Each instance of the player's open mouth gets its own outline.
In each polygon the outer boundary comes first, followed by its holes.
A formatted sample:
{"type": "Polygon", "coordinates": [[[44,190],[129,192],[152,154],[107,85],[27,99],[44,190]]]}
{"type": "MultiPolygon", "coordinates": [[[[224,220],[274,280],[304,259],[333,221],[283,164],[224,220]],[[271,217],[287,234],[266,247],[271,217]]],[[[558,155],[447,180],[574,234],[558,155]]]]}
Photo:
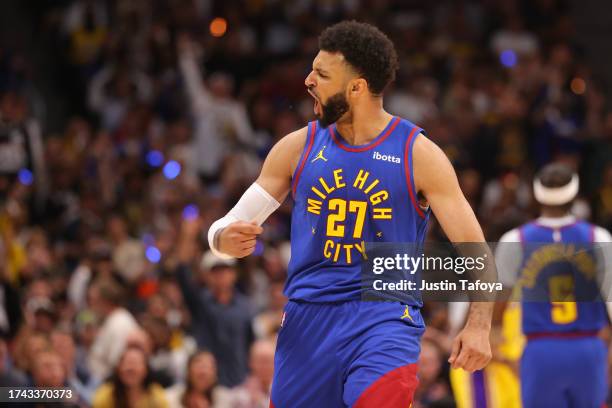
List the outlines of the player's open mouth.
{"type": "Polygon", "coordinates": [[[320,115],[321,113],[321,106],[320,102],[316,99],[315,100],[313,110],[316,115],[320,115]]]}
{"type": "Polygon", "coordinates": [[[322,113],[321,104],[318,97],[311,91],[309,89],[308,92],[313,98],[314,100],[314,105],[313,110],[315,114],[316,115],[320,116],[322,113]]]}

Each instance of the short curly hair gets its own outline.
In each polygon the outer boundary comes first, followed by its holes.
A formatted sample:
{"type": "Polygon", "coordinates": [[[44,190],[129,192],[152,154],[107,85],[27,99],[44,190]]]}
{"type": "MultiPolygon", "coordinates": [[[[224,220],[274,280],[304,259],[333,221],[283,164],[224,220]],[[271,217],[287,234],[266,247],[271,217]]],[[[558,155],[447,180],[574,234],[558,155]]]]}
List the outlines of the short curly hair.
{"type": "Polygon", "coordinates": [[[563,163],[550,163],[541,169],[536,176],[545,187],[552,188],[556,188],[564,186],[571,182],[574,172],[569,166],[563,163]]]}
{"type": "Polygon", "coordinates": [[[343,21],[325,29],[319,37],[319,49],[324,51],[342,54],[347,62],[367,81],[370,92],[376,95],[381,94],[384,90],[395,78],[395,74],[399,66],[396,50],[391,40],[375,26],[365,23],[354,21],[343,21]]]}

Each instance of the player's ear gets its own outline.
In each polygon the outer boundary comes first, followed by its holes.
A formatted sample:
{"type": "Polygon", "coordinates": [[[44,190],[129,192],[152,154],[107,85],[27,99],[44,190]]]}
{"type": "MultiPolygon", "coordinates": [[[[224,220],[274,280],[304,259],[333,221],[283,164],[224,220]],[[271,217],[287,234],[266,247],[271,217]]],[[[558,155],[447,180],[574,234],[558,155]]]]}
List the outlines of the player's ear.
{"type": "Polygon", "coordinates": [[[348,89],[349,97],[356,97],[362,95],[367,89],[367,82],[362,78],[356,78],[352,80],[349,83],[348,89]]]}

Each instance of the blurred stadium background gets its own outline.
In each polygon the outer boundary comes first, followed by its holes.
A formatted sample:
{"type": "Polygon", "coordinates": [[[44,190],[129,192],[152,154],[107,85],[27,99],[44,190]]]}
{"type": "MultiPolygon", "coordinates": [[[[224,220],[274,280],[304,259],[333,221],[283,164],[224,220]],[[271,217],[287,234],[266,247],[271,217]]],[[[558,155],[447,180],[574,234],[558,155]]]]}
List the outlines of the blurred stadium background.
{"type": "MultiPolygon", "coordinates": [[[[282,290],[288,256],[290,201],[269,219],[255,255],[234,264],[219,264],[205,254],[207,244],[201,232],[226,212],[257,175],[262,159],[277,139],[312,120],[312,101],[302,84],[317,50],[317,36],[325,26],[345,18],[375,23],[394,40],[401,59],[397,80],[386,94],[386,109],[420,124],[453,161],[465,193],[477,213],[489,241],[538,213],[530,192],[534,171],[555,159],[571,164],[581,174],[581,191],[574,213],[612,229],[612,52],[612,15],[600,1],[524,0],[443,1],[385,0],[243,0],[7,0],[0,2],[0,274],[0,385],[68,385],[77,391],[81,406],[136,406],[129,389],[141,389],[149,406],[230,407],[267,407],[274,343],[285,301],[282,290]]],[[[424,342],[415,407],[454,407],[446,358],[455,321],[446,304],[427,304],[424,312],[429,326],[424,342]]],[[[433,222],[430,239],[445,239],[433,222]]]]}

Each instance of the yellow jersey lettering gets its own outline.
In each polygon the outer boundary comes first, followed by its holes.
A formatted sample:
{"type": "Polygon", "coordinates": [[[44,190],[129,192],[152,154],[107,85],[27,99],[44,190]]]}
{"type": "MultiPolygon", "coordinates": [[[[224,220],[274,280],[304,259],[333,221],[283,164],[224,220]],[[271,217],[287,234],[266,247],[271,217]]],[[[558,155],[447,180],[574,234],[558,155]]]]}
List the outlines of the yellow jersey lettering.
{"type": "Polygon", "coordinates": [[[365,251],[365,241],[363,241],[351,244],[346,244],[335,242],[330,239],[325,241],[323,252],[324,257],[331,260],[335,263],[341,260],[343,251],[346,263],[351,264],[355,258],[359,258],[359,254],[363,259],[367,259],[365,251]]]}
{"type": "Polygon", "coordinates": [[[368,177],[369,177],[369,172],[360,169],[358,174],[352,186],[362,190],[368,177]]]}
{"type": "Polygon", "coordinates": [[[317,215],[320,215],[321,209],[323,202],[308,197],[307,202],[308,206],[307,211],[317,215]]]}
{"type": "Polygon", "coordinates": [[[333,262],[338,262],[340,250],[341,249],[341,245],[337,244],[335,246],[335,251],[334,255],[333,262]]]}
{"type": "Polygon", "coordinates": [[[340,237],[344,237],[345,231],[344,221],[346,220],[346,201],[341,199],[331,199],[328,204],[330,212],[327,219],[327,236],[340,237]]]}
{"type": "Polygon", "coordinates": [[[380,180],[379,179],[375,179],[364,191],[364,193],[369,194],[370,191],[378,184],[379,184],[380,180]]]}
{"type": "Polygon", "coordinates": [[[337,169],[333,171],[333,172],[335,184],[338,189],[346,186],[346,185],[343,181],[342,173],[343,169],[337,169]]]}
{"type": "Polygon", "coordinates": [[[331,249],[334,247],[334,243],[333,241],[328,239],[325,243],[323,252],[325,257],[327,258],[331,258],[332,255],[329,249],[331,249]]]}
{"type": "Polygon", "coordinates": [[[362,240],[360,243],[355,243],[354,245],[361,255],[363,259],[367,259],[367,257],[365,249],[365,241],[362,240]]]}
{"type": "Polygon", "coordinates": [[[389,195],[387,191],[386,190],[382,190],[370,196],[370,201],[372,205],[376,205],[387,199],[388,199],[389,195]]]}
{"type": "Polygon", "coordinates": [[[322,199],[324,200],[326,197],[326,195],[325,195],[315,187],[311,187],[311,189],[314,193],[322,199]]]}
{"type": "Polygon", "coordinates": [[[321,176],[319,179],[319,181],[324,189],[327,193],[328,194],[329,194],[335,190],[337,188],[333,187],[329,187],[325,181],[321,176]]]}
{"type": "MultiPolygon", "coordinates": [[[[380,178],[372,177],[369,171],[360,168],[356,176],[350,176],[348,180],[344,178],[344,169],[336,168],[329,174],[319,177],[316,183],[310,189],[314,195],[307,199],[307,212],[320,216],[323,212],[323,206],[327,207],[328,212],[325,221],[325,241],[323,247],[323,256],[334,263],[346,261],[347,265],[367,258],[364,239],[362,240],[364,229],[368,220],[392,220],[393,208],[376,208],[382,203],[390,199],[389,191],[383,188],[380,178]],[[333,198],[334,192],[344,188],[349,185],[365,194],[364,201],[339,198],[333,198]],[[361,241],[352,243],[335,242],[334,239],[346,239],[348,233],[353,239],[357,239],[361,241]],[[352,215],[347,217],[348,213],[355,213],[354,220],[352,215]],[[373,212],[367,211],[369,206],[373,212]]],[[[322,233],[319,227],[315,233],[322,233]]],[[[347,198],[352,195],[348,194],[342,196],[347,198]]],[[[376,235],[380,238],[382,233],[380,232],[376,235]]],[[[313,227],[313,236],[315,232],[313,227]]]]}
{"type": "Polygon", "coordinates": [[[374,208],[373,211],[373,219],[392,219],[392,208],[374,208]]]}
{"type": "Polygon", "coordinates": [[[541,247],[534,251],[527,260],[519,281],[519,285],[529,288],[533,288],[541,271],[547,266],[555,262],[561,261],[570,263],[574,266],[588,279],[592,279],[596,270],[595,261],[592,256],[573,245],[553,244],[549,244],[541,247]]]}
{"type": "Polygon", "coordinates": [[[350,264],[352,260],[351,257],[351,249],[352,249],[354,245],[350,244],[344,244],[343,247],[345,248],[346,254],[346,261],[349,265],[350,264]]]}

